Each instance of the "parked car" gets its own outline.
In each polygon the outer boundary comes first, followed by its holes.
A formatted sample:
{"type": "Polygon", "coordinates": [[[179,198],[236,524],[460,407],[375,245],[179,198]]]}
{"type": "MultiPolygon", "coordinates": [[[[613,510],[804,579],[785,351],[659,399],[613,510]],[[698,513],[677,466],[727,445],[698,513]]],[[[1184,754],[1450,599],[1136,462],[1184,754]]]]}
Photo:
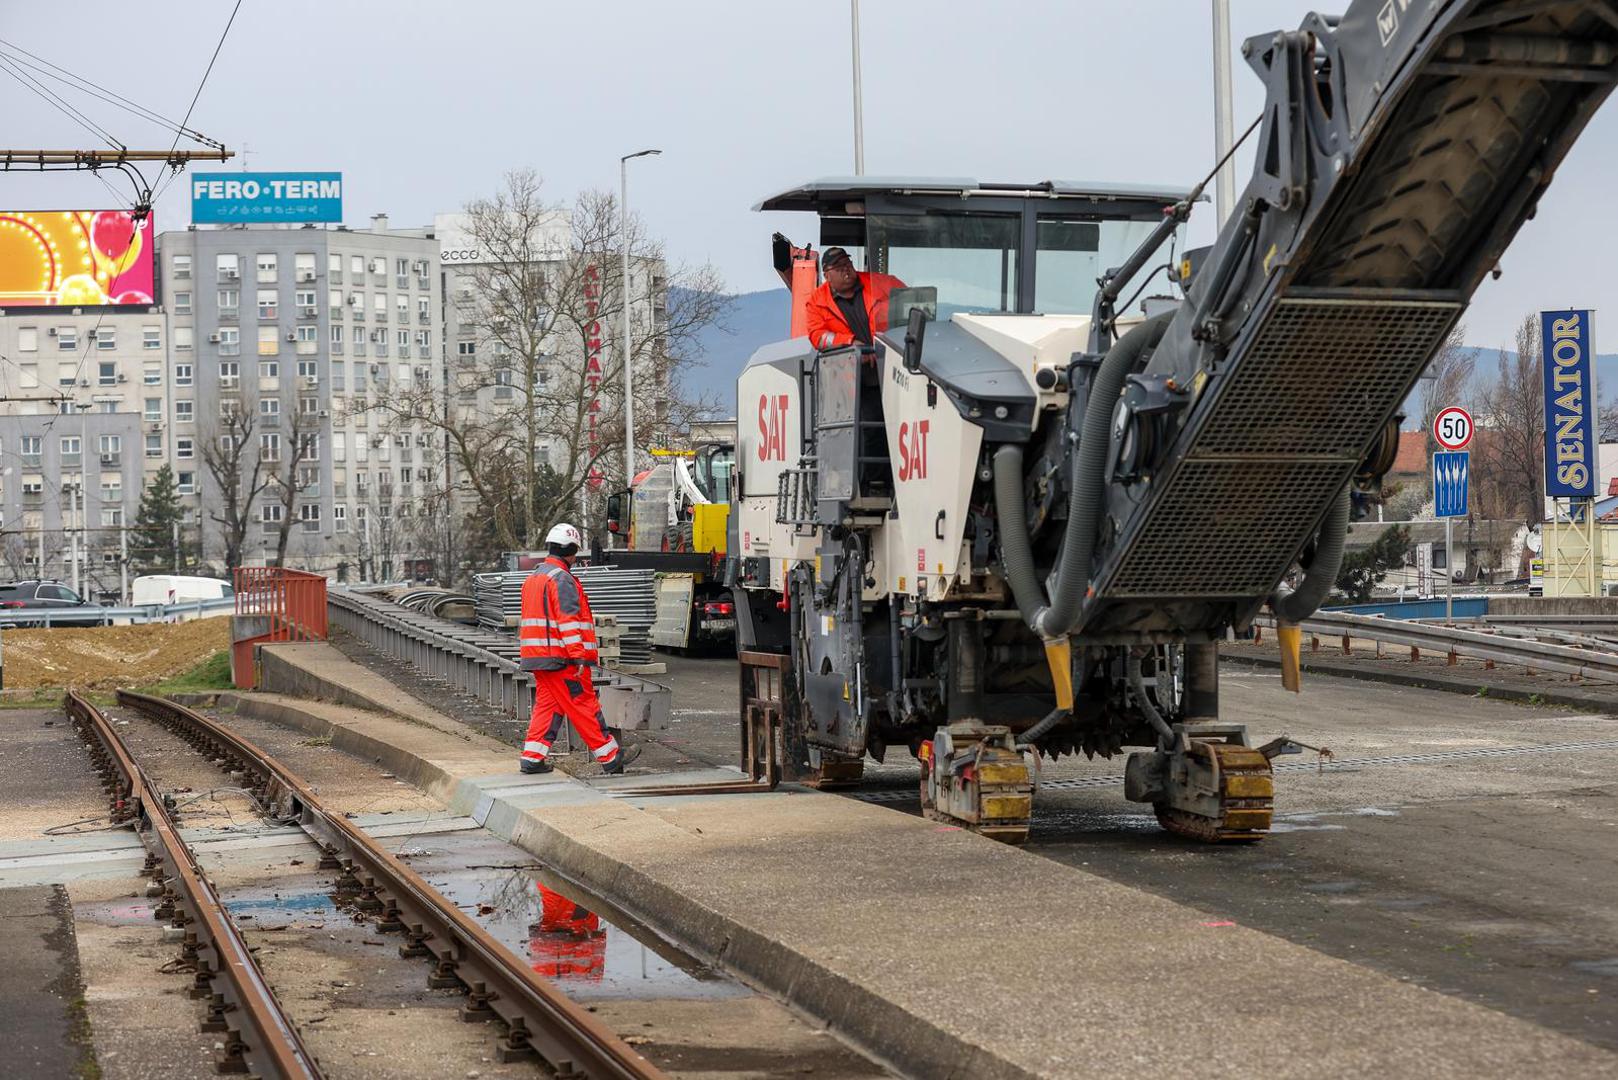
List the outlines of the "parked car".
{"type": "Polygon", "coordinates": [[[85,625],[102,622],[104,609],[85,600],[70,588],[55,581],[26,580],[0,586],[0,627],[39,625],[44,623],[85,625]]]}

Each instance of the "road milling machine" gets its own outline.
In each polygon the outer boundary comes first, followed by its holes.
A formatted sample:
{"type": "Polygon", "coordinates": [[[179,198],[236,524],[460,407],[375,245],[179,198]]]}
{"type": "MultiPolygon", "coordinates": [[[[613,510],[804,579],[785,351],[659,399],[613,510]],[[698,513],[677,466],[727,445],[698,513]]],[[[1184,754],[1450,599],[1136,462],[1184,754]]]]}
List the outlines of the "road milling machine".
{"type": "MultiPolygon", "coordinates": [[[[815,352],[802,337],[758,350],[739,379],[740,428],[729,546],[742,662],[743,753],[754,772],[827,784],[858,779],[863,759],[903,746],[919,758],[926,812],[1012,841],[1026,836],[1040,757],[1128,753],[1125,797],[1152,805],[1168,830],[1208,841],[1259,839],[1271,825],[1273,757],[1289,744],[1252,745],[1240,719],[1219,712],[1217,641],[1267,612],[1291,631],[1324,600],[1339,570],[1354,489],[1372,489],[1393,461],[1401,403],[1539,198],[1618,74],[1618,3],[1595,0],[1357,0],[1341,17],[1310,14],[1297,30],[1249,38],[1241,51],[1267,91],[1255,128],[1255,171],[1211,249],[1186,253],[1181,228],[1202,193],[1055,182],[1006,186],[961,179],[830,179],[769,198],[759,209],[817,212],[821,244],[845,246],[870,269],[901,278],[874,346],[815,352]],[[1134,300],[1166,263],[1176,294],[1138,313],[1134,300]]],[[[812,253],[777,238],[777,268],[791,281],[813,284],[812,253]]]]}

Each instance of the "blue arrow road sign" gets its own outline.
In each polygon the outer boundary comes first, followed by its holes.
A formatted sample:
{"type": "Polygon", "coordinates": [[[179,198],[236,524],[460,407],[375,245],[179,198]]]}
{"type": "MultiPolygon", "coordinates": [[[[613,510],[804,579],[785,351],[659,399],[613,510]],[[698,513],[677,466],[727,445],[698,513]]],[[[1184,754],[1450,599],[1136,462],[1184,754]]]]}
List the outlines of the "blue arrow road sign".
{"type": "Polygon", "coordinates": [[[1435,517],[1465,517],[1468,511],[1469,451],[1445,452],[1440,451],[1433,454],[1433,478],[1435,501],[1435,517]]]}

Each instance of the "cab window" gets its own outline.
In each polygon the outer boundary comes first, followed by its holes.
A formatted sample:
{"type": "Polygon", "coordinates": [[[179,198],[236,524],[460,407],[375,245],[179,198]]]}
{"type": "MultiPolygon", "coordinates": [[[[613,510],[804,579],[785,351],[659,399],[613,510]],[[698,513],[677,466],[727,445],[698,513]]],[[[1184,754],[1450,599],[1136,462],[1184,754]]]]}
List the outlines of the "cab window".
{"type": "Polygon", "coordinates": [[[868,268],[900,278],[908,287],[929,286],[937,288],[938,319],[945,319],[954,313],[1016,310],[1020,222],[1018,215],[929,213],[917,215],[873,215],[868,219],[866,232],[868,268]]]}

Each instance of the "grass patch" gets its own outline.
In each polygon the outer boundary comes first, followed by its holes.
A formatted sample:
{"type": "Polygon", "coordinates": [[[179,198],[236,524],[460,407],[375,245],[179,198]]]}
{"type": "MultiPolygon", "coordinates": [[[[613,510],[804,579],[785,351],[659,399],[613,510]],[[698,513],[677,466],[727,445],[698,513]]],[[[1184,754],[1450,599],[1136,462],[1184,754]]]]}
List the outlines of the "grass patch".
{"type": "Polygon", "coordinates": [[[229,650],[218,650],[201,663],[184,673],[144,688],[143,692],[160,695],[167,695],[179,693],[204,693],[232,689],[233,685],[231,673],[231,659],[229,650]]]}
{"type": "Polygon", "coordinates": [[[65,696],[63,689],[42,688],[34,691],[20,691],[0,695],[0,709],[59,709],[65,696]]]}

